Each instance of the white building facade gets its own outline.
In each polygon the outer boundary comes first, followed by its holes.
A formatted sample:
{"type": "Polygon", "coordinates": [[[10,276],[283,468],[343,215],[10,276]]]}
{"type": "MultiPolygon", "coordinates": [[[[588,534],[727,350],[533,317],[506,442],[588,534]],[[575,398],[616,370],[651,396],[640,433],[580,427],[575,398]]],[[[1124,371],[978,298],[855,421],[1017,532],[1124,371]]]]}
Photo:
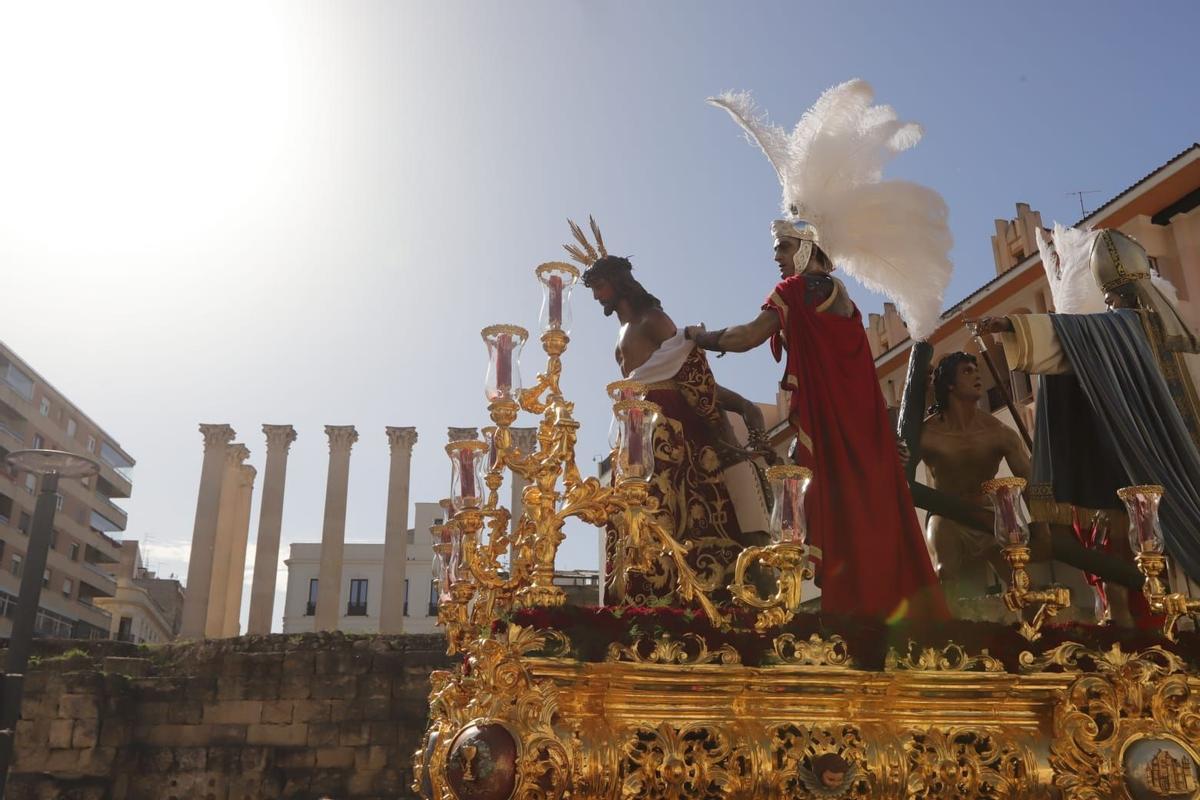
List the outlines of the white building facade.
{"type": "MultiPolygon", "coordinates": [[[[380,542],[349,542],[344,545],[342,575],[339,589],[339,630],[348,633],[377,633],[379,628],[384,552],[384,543],[380,542]]],[[[444,512],[438,503],[415,503],[414,526],[409,530],[405,574],[405,606],[404,633],[435,633],[437,620],[437,600],[432,567],[433,557],[431,527],[442,524],[444,512]]],[[[288,574],[283,621],[283,633],[314,632],[316,601],[320,588],[318,577],[321,559],[321,543],[292,543],[286,563],[288,574]]]]}

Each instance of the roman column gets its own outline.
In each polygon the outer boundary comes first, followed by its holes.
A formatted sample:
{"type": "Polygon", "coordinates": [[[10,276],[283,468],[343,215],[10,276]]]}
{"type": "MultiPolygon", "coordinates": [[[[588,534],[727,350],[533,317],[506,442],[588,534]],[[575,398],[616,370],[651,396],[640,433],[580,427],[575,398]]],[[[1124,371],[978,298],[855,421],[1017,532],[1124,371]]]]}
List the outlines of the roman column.
{"type": "Polygon", "coordinates": [[[262,425],[267,442],[267,452],[264,479],[262,490],[247,634],[270,634],[275,596],[287,461],[290,446],[298,437],[292,425],[262,425]]]}
{"type": "Polygon", "coordinates": [[[199,429],[204,438],[204,452],[188,566],[186,591],[181,622],[180,637],[186,639],[199,639],[204,635],[214,554],[221,487],[227,447],[236,434],[230,426],[225,424],[200,424],[199,429]]]}
{"type": "MultiPolygon", "coordinates": [[[[525,478],[510,470],[509,477],[511,481],[512,491],[510,510],[513,522],[511,528],[515,532],[517,522],[523,514],[523,492],[528,483],[525,478]]],[[[510,428],[510,433],[512,437],[512,445],[524,455],[528,455],[536,449],[537,443],[537,428],[510,428]]]]}
{"type": "Polygon", "coordinates": [[[412,449],[418,438],[416,429],[412,427],[386,427],[390,450],[390,466],[386,518],[383,576],[380,606],[380,634],[398,634],[403,632],[405,609],[405,579],[407,555],[408,517],[411,457],[412,449]]]}
{"type": "Polygon", "coordinates": [[[350,455],[352,446],[359,438],[354,426],[327,426],[325,430],[329,440],[330,454],[325,503],[315,625],[316,631],[333,631],[337,629],[340,613],[341,585],[350,455]]]}
{"type": "Polygon", "coordinates": [[[225,607],[228,596],[228,583],[230,579],[231,549],[237,540],[237,525],[240,502],[240,468],[249,454],[249,450],[242,443],[233,443],[227,449],[222,484],[212,574],[210,582],[208,609],[205,626],[205,636],[210,639],[224,636],[225,607]]]}
{"type": "Polygon", "coordinates": [[[478,428],[472,427],[468,428],[462,427],[448,427],[447,431],[448,437],[448,442],[468,440],[479,440],[479,432],[478,428]]]}
{"type": "Polygon", "coordinates": [[[239,467],[237,490],[237,503],[234,525],[234,540],[230,549],[230,563],[222,630],[222,637],[237,637],[240,632],[240,614],[245,578],[245,571],[248,543],[248,535],[254,485],[257,471],[252,465],[244,464],[239,467]]]}

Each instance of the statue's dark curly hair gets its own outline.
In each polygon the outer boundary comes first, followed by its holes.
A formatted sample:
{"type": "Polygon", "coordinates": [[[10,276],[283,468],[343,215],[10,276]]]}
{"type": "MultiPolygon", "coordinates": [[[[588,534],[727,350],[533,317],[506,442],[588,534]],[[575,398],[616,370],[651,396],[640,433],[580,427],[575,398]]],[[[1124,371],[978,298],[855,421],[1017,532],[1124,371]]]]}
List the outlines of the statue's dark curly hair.
{"type": "Polygon", "coordinates": [[[962,351],[947,353],[938,363],[933,374],[934,403],[929,407],[929,413],[943,413],[948,406],[948,399],[950,391],[956,380],[958,367],[964,363],[969,363],[977,366],[978,362],[976,356],[962,351]]]}
{"type": "Polygon", "coordinates": [[[635,310],[642,311],[652,308],[662,309],[660,301],[644,289],[638,281],[632,277],[632,265],[629,259],[619,256],[608,255],[598,259],[583,272],[582,281],[585,287],[592,287],[597,280],[604,280],[611,284],[619,295],[629,299],[635,310]]]}

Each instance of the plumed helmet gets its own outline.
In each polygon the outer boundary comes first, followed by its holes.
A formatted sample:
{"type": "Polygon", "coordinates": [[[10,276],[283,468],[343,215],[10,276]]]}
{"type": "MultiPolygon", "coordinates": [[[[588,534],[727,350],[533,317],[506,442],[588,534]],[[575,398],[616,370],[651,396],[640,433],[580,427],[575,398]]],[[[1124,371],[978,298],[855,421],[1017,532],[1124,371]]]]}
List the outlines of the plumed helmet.
{"type": "Polygon", "coordinates": [[[771,233],[777,246],[781,239],[795,239],[799,241],[799,246],[793,257],[793,262],[797,275],[806,272],[810,263],[814,243],[818,240],[817,229],[810,223],[803,220],[794,220],[776,219],[771,224],[771,233]]]}
{"type": "Polygon", "coordinates": [[[1152,273],[1148,254],[1143,247],[1130,237],[1116,230],[1107,229],[1100,232],[1093,243],[1090,256],[1090,266],[1097,285],[1104,293],[1135,281],[1149,280],[1152,273]]]}

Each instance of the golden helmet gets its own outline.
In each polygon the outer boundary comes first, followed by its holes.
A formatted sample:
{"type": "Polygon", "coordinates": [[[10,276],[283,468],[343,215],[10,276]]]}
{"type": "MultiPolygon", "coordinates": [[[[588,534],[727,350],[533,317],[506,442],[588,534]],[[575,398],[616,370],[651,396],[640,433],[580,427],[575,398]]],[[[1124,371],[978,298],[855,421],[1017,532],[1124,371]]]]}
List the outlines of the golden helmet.
{"type": "Polygon", "coordinates": [[[1100,232],[1093,243],[1090,256],[1090,266],[1096,282],[1104,293],[1122,285],[1141,280],[1149,280],[1151,276],[1151,269],[1149,257],[1145,249],[1132,238],[1116,230],[1107,229],[1100,232]]]}

